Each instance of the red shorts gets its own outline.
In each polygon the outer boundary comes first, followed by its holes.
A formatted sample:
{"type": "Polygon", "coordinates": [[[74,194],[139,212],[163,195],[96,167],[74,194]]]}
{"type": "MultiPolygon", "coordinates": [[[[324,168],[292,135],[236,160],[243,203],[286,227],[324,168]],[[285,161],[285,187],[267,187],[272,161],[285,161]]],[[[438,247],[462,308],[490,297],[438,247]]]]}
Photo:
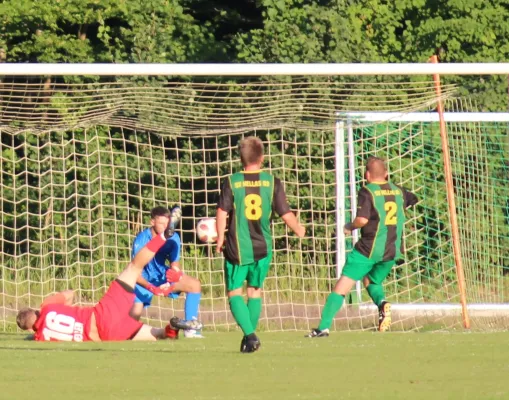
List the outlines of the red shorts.
{"type": "Polygon", "coordinates": [[[144,324],[132,318],[129,314],[134,302],[135,294],[126,290],[118,281],[113,281],[108,290],[96,306],[94,307],[97,327],[99,336],[102,341],[122,341],[131,339],[141,328],[144,324]]]}

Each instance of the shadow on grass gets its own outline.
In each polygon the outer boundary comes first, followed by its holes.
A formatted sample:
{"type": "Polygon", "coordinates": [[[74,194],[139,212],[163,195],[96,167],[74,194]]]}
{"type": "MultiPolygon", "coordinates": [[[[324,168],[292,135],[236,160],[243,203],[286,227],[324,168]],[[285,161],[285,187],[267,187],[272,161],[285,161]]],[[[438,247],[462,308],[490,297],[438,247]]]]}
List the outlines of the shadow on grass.
{"type": "Polygon", "coordinates": [[[203,352],[220,354],[224,355],[229,354],[243,354],[237,350],[209,349],[197,350],[175,349],[140,349],[134,349],[130,348],[122,349],[89,348],[43,348],[45,347],[38,348],[18,347],[14,346],[10,347],[0,346],[0,351],[25,351],[30,352],[34,351],[55,352],[53,353],[62,352],[94,352],[117,353],[161,353],[168,354],[166,353],[191,354],[195,354],[203,352]]]}
{"type": "MultiPolygon", "coordinates": [[[[87,343],[73,344],[74,347],[53,347],[48,343],[33,343],[40,346],[37,347],[21,346],[15,344],[0,346],[0,352],[5,351],[25,351],[29,352],[34,351],[55,352],[94,352],[117,353],[161,353],[196,354],[201,352],[227,354],[240,354],[240,352],[236,350],[223,348],[198,348],[194,347],[193,349],[177,348],[166,348],[158,346],[155,348],[140,347],[136,348],[131,346],[141,345],[156,342],[134,342],[128,341],[124,342],[104,342],[109,344],[118,343],[118,344],[122,343],[125,347],[120,348],[94,347],[80,347],[83,346],[87,346],[87,343]]],[[[19,341],[23,341],[23,339],[18,339],[19,341]]]]}
{"type": "Polygon", "coordinates": [[[0,351],[4,350],[25,351],[38,351],[65,352],[92,352],[113,351],[117,351],[114,349],[82,349],[54,348],[38,348],[16,347],[15,346],[9,347],[4,347],[0,346],[0,351]]]}

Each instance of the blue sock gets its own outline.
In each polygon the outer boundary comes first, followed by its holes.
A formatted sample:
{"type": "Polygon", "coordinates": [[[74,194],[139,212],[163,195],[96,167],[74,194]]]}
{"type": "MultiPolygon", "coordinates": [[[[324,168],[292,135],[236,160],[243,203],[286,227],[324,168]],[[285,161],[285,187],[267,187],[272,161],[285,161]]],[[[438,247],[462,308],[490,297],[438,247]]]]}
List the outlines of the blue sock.
{"type": "Polygon", "coordinates": [[[199,306],[201,298],[201,293],[187,293],[186,296],[185,304],[184,308],[185,314],[185,320],[189,321],[193,319],[194,318],[198,319],[198,314],[199,306]]]}

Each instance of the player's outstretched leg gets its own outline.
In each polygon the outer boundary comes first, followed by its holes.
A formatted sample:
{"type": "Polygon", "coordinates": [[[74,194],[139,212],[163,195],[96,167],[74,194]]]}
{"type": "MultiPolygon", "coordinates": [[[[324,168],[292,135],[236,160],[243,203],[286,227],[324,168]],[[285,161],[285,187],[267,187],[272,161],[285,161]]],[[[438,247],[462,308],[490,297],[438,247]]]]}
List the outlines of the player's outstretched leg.
{"type": "Polygon", "coordinates": [[[134,341],[151,341],[167,339],[178,339],[179,333],[180,328],[172,326],[180,324],[176,321],[181,321],[176,317],[173,317],[169,324],[162,328],[156,328],[145,324],[141,328],[137,333],[132,339],[134,341]],[[171,322],[176,318],[173,325],[171,322]]]}
{"type": "Polygon", "coordinates": [[[322,315],[320,323],[317,329],[314,330],[309,334],[305,336],[311,338],[328,336],[329,330],[333,322],[334,317],[341,308],[344,302],[345,294],[349,292],[355,283],[355,280],[344,274],[337,282],[332,293],[327,298],[326,302],[322,311],[322,315]]]}
{"type": "Polygon", "coordinates": [[[137,280],[146,264],[150,262],[157,252],[166,242],[166,237],[163,235],[157,235],[149,241],[146,246],[141,249],[135,256],[127,266],[120,274],[117,279],[124,282],[129,286],[133,288],[135,287],[137,280]]]}
{"type": "Polygon", "coordinates": [[[333,291],[328,297],[326,301],[325,305],[322,311],[322,317],[318,328],[314,329],[308,334],[304,337],[312,338],[325,337],[329,336],[329,329],[332,324],[334,317],[341,308],[344,302],[345,296],[339,294],[333,291]]]}
{"type": "Polygon", "coordinates": [[[390,328],[392,320],[391,309],[391,305],[388,301],[384,301],[380,304],[379,309],[379,324],[378,329],[380,332],[384,332],[388,330],[390,328]]]}

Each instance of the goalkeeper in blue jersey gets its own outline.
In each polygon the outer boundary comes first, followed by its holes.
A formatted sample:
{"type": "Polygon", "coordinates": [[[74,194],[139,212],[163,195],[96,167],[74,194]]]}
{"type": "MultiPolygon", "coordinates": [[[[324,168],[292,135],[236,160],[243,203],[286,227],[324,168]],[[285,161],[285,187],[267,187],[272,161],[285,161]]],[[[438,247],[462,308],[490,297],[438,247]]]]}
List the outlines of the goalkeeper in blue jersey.
{"type": "Polygon", "coordinates": [[[151,226],[138,234],[134,240],[132,254],[133,258],[152,238],[168,229],[170,230],[167,241],[150,262],[146,265],[137,281],[135,292],[136,297],[131,312],[131,316],[136,319],[140,318],[144,307],[150,306],[154,295],[164,297],[177,298],[182,292],[186,293],[185,310],[185,319],[193,328],[184,331],[184,336],[191,338],[202,338],[201,331],[201,325],[198,321],[198,313],[201,296],[201,285],[199,280],[183,273],[180,268],[180,251],[181,241],[179,235],[174,231],[181,218],[181,211],[179,207],[175,207],[171,211],[164,207],[154,207],[151,212],[151,226]]]}

